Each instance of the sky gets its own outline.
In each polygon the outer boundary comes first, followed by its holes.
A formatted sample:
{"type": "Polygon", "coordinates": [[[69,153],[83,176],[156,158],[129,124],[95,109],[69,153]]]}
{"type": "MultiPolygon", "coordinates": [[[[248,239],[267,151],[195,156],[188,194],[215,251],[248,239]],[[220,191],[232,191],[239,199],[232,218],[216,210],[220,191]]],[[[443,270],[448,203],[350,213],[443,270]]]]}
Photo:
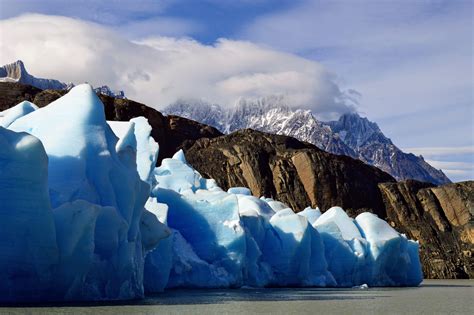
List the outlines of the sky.
{"type": "Polygon", "coordinates": [[[283,94],[289,105],[311,109],[320,119],[335,119],[343,112],[356,111],[377,123],[385,134],[398,146],[406,151],[421,155],[435,167],[440,168],[454,181],[474,179],[474,149],[473,0],[411,0],[335,0],[331,1],[301,0],[137,0],[133,1],[51,0],[40,1],[0,0],[0,64],[9,63],[21,58],[32,75],[79,83],[86,81],[96,85],[106,84],[116,89],[123,89],[127,96],[159,109],[178,99],[199,99],[231,107],[239,97],[255,97],[273,94],[283,94]]]}

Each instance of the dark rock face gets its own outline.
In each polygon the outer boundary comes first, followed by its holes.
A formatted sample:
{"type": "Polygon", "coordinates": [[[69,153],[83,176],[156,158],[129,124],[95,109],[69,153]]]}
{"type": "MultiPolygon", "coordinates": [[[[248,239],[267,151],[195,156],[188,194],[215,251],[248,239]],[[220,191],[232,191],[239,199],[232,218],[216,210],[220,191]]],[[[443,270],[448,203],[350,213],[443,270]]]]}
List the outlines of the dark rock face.
{"type": "Polygon", "coordinates": [[[474,207],[474,181],[450,184],[437,187],[432,185],[415,181],[406,181],[395,183],[384,183],[379,185],[386,206],[387,220],[399,231],[420,242],[420,254],[425,276],[427,278],[474,278],[474,259],[472,255],[474,248],[474,223],[473,219],[474,207]]]}
{"type": "Polygon", "coordinates": [[[20,84],[21,83],[6,83],[0,82],[0,111],[3,111],[25,100],[33,102],[34,96],[41,92],[41,90],[32,86],[20,84]]]}
{"type": "Polygon", "coordinates": [[[370,209],[381,216],[385,216],[383,201],[380,192],[377,187],[378,183],[395,181],[392,177],[376,168],[346,156],[338,156],[323,151],[308,143],[301,142],[291,137],[268,134],[250,129],[245,129],[228,135],[212,139],[201,139],[185,149],[187,161],[206,177],[214,178],[222,188],[226,189],[233,186],[244,186],[249,187],[255,196],[264,196],[276,198],[286,203],[298,212],[308,206],[317,206],[324,210],[337,205],[342,207],[352,214],[356,214],[370,209]]]}

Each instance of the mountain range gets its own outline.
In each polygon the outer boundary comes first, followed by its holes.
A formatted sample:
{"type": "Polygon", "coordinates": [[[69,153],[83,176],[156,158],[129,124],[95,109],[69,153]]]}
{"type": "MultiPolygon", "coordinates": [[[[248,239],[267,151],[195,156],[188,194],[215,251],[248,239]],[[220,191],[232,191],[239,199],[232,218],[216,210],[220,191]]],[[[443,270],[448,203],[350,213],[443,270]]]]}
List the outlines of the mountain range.
{"type": "Polygon", "coordinates": [[[195,120],[214,127],[224,133],[230,133],[242,129],[248,128],[275,134],[291,136],[299,140],[311,143],[325,151],[340,155],[346,155],[360,160],[370,165],[375,166],[388,173],[398,180],[412,179],[437,184],[444,184],[452,182],[443,172],[434,168],[425,161],[422,156],[406,153],[399,149],[389,138],[385,136],[376,123],[372,122],[356,113],[345,113],[336,121],[323,122],[317,119],[310,110],[296,109],[287,105],[281,97],[266,97],[253,100],[240,99],[235,107],[229,108],[214,104],[209,104],[201,101],[197,102],[180,101],[166,107],[163,112],[195,120]]]}
{"type": "MultiPolygon", "coordinates": [[[[355,158],[374,166],[392,175],[397,180],[413,179],[438,185],[452,182],[443,172],[434,168],[425,161],[423,157],[401,151],[391,140],[384,135],[376,123],[372,122],[356,113],[347,113],[343,115],[336,121],[324,122],[317,119],[310,110],[299,109],[289,106],[282,97],[272,96],[250,100],[241,98],[233,108],[224,107],[217,104],[211,104],[201,101],[178,101],[165,108],[163,113],[191,119],[216,128],[223,133],[229,133],[242,129],[252,129],[280,135],[290,136],[302,141],[311,143],[323,150],[334,154],[345,155],[355,158]]],[[[25,84],[44,90],[68,90],[75,85],[71,83],[64,83],[54,79],[37,78],[28,73],[23,62],[19,60],[0,68],[0,82],[15,82],[25,84]]],[[[94,89],[96,93],[120,99],[126,97],[124,91],[112,91],[108,86],[104,85],[94,89]]]]}

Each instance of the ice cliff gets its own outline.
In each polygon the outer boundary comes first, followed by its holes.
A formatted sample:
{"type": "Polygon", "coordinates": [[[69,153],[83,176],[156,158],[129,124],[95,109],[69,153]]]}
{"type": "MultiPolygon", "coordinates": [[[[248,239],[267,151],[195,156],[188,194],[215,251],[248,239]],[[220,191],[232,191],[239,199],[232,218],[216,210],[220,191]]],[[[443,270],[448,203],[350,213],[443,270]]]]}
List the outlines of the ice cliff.
{"type": "Polygon", "coordinates": [[[24,102],[0,114],[0,266],[0,301],[129,299],[142,297],[145,291],[156,292],[175,287],[308,286],[352,286],[366,283],[370,286],[404,286],[418,285],[422,279],[417,243],[409,240],[372,213],[362,213],[353,220],[340,208],[334,207],[324,212],[309,208],[297,214],[283,203],[271,199],[253,197],[247,188],[234,188],[224,191],[211,179],[205,179],[187,163],[182,150],[169,159],[164,159],[160,167],[155,167],[159,146],[150,136],[151,128],[145,118],[139,117],[127,122],[106,122],[102,103],[89,85],[80,85],[46,107],[39,109],[31,103],[24,102]]]}

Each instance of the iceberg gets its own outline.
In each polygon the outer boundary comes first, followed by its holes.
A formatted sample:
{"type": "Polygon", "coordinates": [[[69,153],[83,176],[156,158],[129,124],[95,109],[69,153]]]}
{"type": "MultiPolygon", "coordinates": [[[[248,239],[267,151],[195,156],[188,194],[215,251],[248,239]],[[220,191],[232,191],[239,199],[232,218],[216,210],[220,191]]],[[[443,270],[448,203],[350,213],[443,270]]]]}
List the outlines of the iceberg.
{"type": "Polygon", "coordinates": [[[212,179],[203,178],[186,160],[184,152],[180,150],[156,167],[159,146],[151,136],[151,127],[143,116],[125,122],[106,122],[102,103],[89,85],[79,85],[43,109],[25,101],[0,114],[0,269],[0,301],[65,300],[109,300],[142,298],[145,293],[161,292],[167,288],[226,288],[280,286],[352,287],[361,285],[376,286],[415,286],[423,281],[417,243],[408,239],[374,214],[364,212],[353,219],[340,207],[333,207],[322,213],[318,208],[307,208],[297,214],[286,204],[270,198],[253,196],[247,187],[232,187],[225,191],[212,179]]]}
{"type": "MultiPolygon", "coordinates": [[[[128,132],[119,140],[106,122],[103,105],[89,85],[78,85],[67,94],[46,107],[35,110],[16,119],[8,126],[9,130],[1,129],[10,145],[6,159],[34,159],[27,165],[21,160],[16,163],[2,164],[2,181],[16,191],[16,196],[2,189],[2,198],[8,198],[12,201],[1,203],[0,212],[5,214],[2,226],[7,221],[17,222],[16,231],[26,230],[26,235],[11,233],[1,239],[6,243],[25,242],[14,251],[5,249],[6,253],[23,252],[25,261],[38,267],[22,268],[20,273],[13,270],[5,273],[6,279],[15,279],[15,286],[27,288],[36,276],[26,274],[46,268],[42,260],[49,261],[45,281],[38,281],[40,293],[39,299],[64,300],[130,299],[143,296],[143,272],[146,253],[155,247],[159,241],[171,233],[165,225],[144,208],[150,192],[150,185],[140,179],[137,169],[136,152],[141,140],[134,132],[128,132]],[[17,178],[4,176],[4,168],[9,169],[17,178]],[[30,214],[23,220],[15,219],[18,213],[30,214]],[[53,251],[46,260],[39,254],[45,246],[44,254],[53,251]],[[37,182],[36,186],[22,187],[22,183],[37,182]],[[20,175],[37,177],[21,181],[20,175]],[[24,193],[29,191],[35,196],[29,197],[24,193]],[[43,212],[40,218],[35,217],[39,211],[43,212]],[[28,244],[28,239],[39,244],[28,244]],[[50,246],[43,245],[49,238],[50,246]]],[[[8,281],[1,281],[0,290],[10,291],[12,286],[8,281]]],[[[24,299],[25,295],[16,294],[7,300],[24,299]]],[[[0,264],[12,264],[2,258],[0,264]]]]}
{"type": "Polygon", "coordinates": [[[375,214],[369,213],[363,213],[357,216],[355,220],[357,224],[368,243],[370,261],[371,265],[370,272],[367,283],[371,286],[397,286],[401,284],[408,286],[418,285],[422,279],[421,266],[418,255],[412,255],[418,252],[418,243],[407,239],[406,236],[397,232],[385,221],[379,218],[375,214]]]}
{"type": "Polygon", "coordinates": [[[183,152],[179,151],[171,159],[164,159],[162,165],[154,170],[154,187],[151,194],[159,201],[168,205],[168,225],[173,231],[173,260],[168,287],[231,287],[250,286],[254,287],[271,286],[328,286],[351,287],[366,284],[375,286],[418,285],[422,279],[419,258],[411,255],[416,252],[416,243],[407,240],[384,221],[369,213],[360,214],[356,220],[350,218],[341,207],[333,207],[322,214],[319,209],[308,208],[297,214],[285,204],[270,198],[258,198],[251,195],[249,190],[241,187],[229,188],[227,192],[219,188],[214,181],[205,179],[187,163],[183,152]],[[380,239],[377,231],[382,229],[381,221],[386,232],[406,246],[394,246],[380,239]],[[403,267],[395,271],[391,265],[393,258],[404,263],[403,267]],[[372,234],[366,233],[364,229],[368,229],[372,234]]]}

